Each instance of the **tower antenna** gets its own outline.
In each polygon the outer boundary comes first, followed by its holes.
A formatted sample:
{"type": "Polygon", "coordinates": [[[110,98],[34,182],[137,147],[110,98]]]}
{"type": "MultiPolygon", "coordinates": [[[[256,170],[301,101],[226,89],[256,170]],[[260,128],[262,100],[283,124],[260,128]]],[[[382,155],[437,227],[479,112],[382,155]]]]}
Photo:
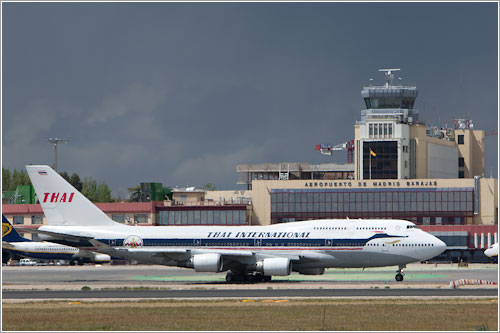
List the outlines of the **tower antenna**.
{"type": "Polygon", "coordinates": [[[377,70],[380,72],[384,72],[385,78],[386,80],[385,87],[389,87],[391,84],[394,78],[394,75],[391,73],[394,71],[399,71],[400,69],[398,68],[396,69],[381,69],[377,70]]]}

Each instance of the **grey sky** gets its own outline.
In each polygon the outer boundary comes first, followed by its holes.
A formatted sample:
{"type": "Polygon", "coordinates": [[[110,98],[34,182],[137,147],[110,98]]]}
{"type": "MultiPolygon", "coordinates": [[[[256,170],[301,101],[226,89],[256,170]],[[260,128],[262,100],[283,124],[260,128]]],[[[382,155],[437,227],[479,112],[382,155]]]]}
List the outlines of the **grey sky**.
{"type": "MultiPolygon", "coordinates": [[[[7,3],[2,4],[3,46],[2,154],[4,167],[21,169],[26,164],[53,164],[54,150],[45,140],[49,137],[65,138],[70,142],[59,149],[59,169],[104,181],[116,192],[144,181],[154,181],[173,186],[199,186],[211,182],[219,189],[239,188],[235,168],[240,163],[280,162],[345,162],[345,152],[337,152],[331,157],[318,154],[314,149],[315,144],[344,142],[354,137],[353,126],[363,107],[360,90],[372,78],[380,84],[384,77],[376,69],[389,66],[403,69],[399,74],[405,83],[416,83],[419,90],[416,106],[422,118],[436,125],[451,124],[455,117],[471,117],[476,129],[495,130],[498,126],[498,11],[496,3],[7,3]]],[[[486,138],[486,175],[497,175],[498,137],[486,138]]]]}

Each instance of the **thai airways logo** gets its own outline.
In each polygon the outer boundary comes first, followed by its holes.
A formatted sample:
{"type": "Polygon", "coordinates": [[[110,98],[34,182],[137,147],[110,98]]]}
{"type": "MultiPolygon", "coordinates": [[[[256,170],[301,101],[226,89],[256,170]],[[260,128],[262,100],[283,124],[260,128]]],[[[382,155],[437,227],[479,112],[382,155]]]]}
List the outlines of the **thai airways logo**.
{"type": "Polygon", "coordinates": [[[12,226],[10,224],[6,223],[2,223],[2,238],[7,235],[12,231],[12,226]]]}
{"type": "Polygon", "coordinates": [[[42,201],[43,203],[52,202],[72,202],[74,196],[74,192],[70,193],[44,193],[44,196],[42,201]]]}
{"type": "Polygon", "coordinates": [[[135,235],[131,235],[124,239],[123,246],[126,247],[135,248],[144,246],[143,245],[143,241],[140,237],[135,235]]]}

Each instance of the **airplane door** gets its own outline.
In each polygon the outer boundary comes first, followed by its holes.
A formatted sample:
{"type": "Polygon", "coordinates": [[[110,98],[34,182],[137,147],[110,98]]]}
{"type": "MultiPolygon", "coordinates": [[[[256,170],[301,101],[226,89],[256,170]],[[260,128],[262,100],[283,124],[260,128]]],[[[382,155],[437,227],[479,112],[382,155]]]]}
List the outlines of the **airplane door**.
{"type": "Polygon", "coordinates": [[[257,247],[261,247],[262,245],[262,240],[260,239],[254,239],[254,246],[257,247]]]}
{"type": "Polygon", "coordinates": [[[194,242],[194,246],[197,247],[201,246],[201,240],[199,239],[195,239],[194,242]]]}
{"type": "Polygon", "coordinates": [[[116,240],[114,239],[110,239],[109,246],[114,247],[116,246],[116,240]]]}
{"type": "Polygon", "coordinates": [[[325,242],[325,246],[330,247],[332,246],[332,240],[330,239],[326,239],[325,242]]]}

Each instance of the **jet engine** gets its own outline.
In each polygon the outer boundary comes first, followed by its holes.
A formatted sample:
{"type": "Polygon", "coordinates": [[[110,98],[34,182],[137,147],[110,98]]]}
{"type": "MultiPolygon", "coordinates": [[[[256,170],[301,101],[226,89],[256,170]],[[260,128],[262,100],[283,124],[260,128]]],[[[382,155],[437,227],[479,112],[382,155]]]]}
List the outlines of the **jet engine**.
{"type": "Polygon", "coordinates": [[[325,268],[302,268],[304,269],[299,269],[298,272],[299,274],[308,275],[320,275],[324,274],[325,270],[325,268]]]}
{"type": "Polygon", "coordinates": [[[266,276],[272,276],[274,275],[279,276],[285,276],[290,275],[291,271],[291,261],[287,258],[267,258],[256,263],[256,271],[263,273],[266,276]]]}
{"type": "Polygon", "coordinates": [[[107,262],[111,261],[111,257],[109,255],[103,254],[95,254],[94,257],[94,262],[107,262]]]}
{"type": "Polygon", "coordinates": [[[218,272],[222,271],[223,265],[223,261],[221,255],[213,253],[205,254],[194,255],[190,260],[193,268],[198,272],[218,272]]]}

